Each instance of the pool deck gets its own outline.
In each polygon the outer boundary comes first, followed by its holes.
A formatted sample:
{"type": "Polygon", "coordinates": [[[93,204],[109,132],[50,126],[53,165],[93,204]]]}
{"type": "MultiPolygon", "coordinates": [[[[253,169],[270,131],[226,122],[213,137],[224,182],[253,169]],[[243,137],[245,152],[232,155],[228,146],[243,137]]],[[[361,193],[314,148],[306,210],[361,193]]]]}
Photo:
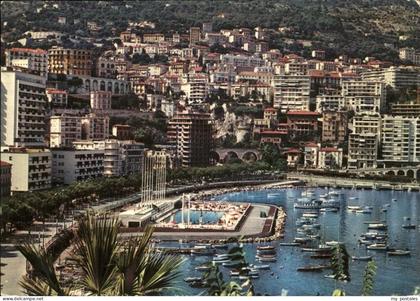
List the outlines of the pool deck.
{"type": "MultiPolygon", "coordinates": [[[[169,232],[161,232],[163,231],[155,232],[153,236],[157,239],[173,241],[184,240],[192,241],[195,240],[203,240],[203,238],[209,240],[226,239],[231,237],[250,236],[256,236],[260,235],[263,231],[265,223],[268,218],[260,218],[260,211],[264,211],[268,212],[271,207],[267,205],[253,204],[251,209],[249,213],[245,218],[242,225],[238,231],[222,231],[214,232],[204,230],[199,232],[195,231],[169,232]]],[[[120,233],[121,237],[128,237],[136,235],[141,235],[141,232],[136,232],[134,233],[120,233]]]]}

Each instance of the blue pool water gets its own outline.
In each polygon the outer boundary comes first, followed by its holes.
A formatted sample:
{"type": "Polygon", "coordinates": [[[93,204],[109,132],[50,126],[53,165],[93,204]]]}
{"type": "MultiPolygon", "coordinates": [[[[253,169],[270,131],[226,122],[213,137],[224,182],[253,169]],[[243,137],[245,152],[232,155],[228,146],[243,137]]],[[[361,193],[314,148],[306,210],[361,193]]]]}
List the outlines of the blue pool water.
{"type": "MultiPolygon", "coordinates": [[[[410,217],[413,224],[420,224],[420,192],[359,190],[342,189],[338,190],[341,194],[333,198],[340,200],[343,208],[337,213],[321,213],[319,217],[321,241],[339,240],[344,242],[350,255],[373,255],[378,268],[375,280],[374,295],[403,295],[412,294],[416,286],[420,286],[420,227],[414,230],[401,229],[405,217],[410,217]],[[361,233],[367,232],[367,226],[363,222],[373,220],[386,220],[388,225],[389,245],[395,248],[407,248],[411,250],[411,256],[405,257],[388,257],[384,251],[368,251],[358,245],[357,241],[361,233]],[[345,209],[347,205],[368,206],[373,206],[373,214],[354,214],[345,209]],[[387,213],[381,212],[381,208],[386,204],[390,204],[387,213]]],[[[331,272],[327,270],[321,273],[303,273],[295,271],[297,267],[313,264],[320,264],[329,262],[321,259],[309,259],[310,253],[302,253],[298,247],[278,246],[278,242],[273,242],[277,247],[277,262],[271,263],[271,270],[260,272],[260,278],[253,280],[256,292],[263,295],[281,295],[282,290],[287,290],[288,295],[331,295],[332,291],[337,287],[343,288],[348,295],[361,295],[362,277],[366,262],[360,261],[354,261],[350,262],[351,281],[347,283],[337,283],[333,280],[322,277],[331,272]]],[[[285,208],[287,215],[285,237],[282,241],[292,241],[296,234],[295,220],[305,211],[293,208],[294,200],[302,195],[303,189],[287,189],[250,192],[238,192],[217,196],[218,200],[241,202],[249,202],[274,204],[285,208]]],[[[200,272],[195,271],[194,267],[209,260],[209,258],[185,256],[187,259],[182,268],[183,277],[194,276],[201,276],[200,272]]],[[[197,295],[204,289],[190,288],[186,283],[181,280],[178,294],[197,295]]],[[[256,246],[252,244],[244,244],[248,263],[255,263],[256,246]]],[[[318,188],[315,192],[315,199],[329,190],[318,188]]],[[[222,267],[226,279],[229,270],[222,267]]]]}
{"type": "MultiPolygon", "coordinates": [[[[184,211],[184,222],[187,223],[188,219],[188,211],[190,211],[190,223],[195,224],[199,224],[201,218],[201,223],[204,224],[217,224],[220,219],[223,215],[223,212],[205,211],[191,210],[191,211],[188,209],[184,211]]],[[[167,221],[175,221],[175,223],[182,223],[182,213],[180,210],[175,212],[175,214],[170,217],[169,217],[167,221]]]]}

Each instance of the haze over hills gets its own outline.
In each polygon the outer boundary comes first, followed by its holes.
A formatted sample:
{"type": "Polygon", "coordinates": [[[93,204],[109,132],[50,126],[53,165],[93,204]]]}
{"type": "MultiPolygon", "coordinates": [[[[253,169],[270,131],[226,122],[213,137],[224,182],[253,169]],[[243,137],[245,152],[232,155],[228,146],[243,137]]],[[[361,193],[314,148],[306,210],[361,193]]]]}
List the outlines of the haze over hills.
{"type": "Polygon", "coordinates": [[[305,0],[286,0],[212,1],[205,0],[193,1],[100,1],[96,2],[66,1],[1,1],[2,35],[2,42],[14,42],[23,36],[26,31],[55,30],[69,34],[88,35],[87,22],[94,21],[102,28],[97,33],[97,37],[116,36],[127,27],[128,21],[151,21],[157,25],[153,30],[169,34],[176,31],[185,32],[192,26],[211,21],[215,30],[237,27],[260,27],[270,28],[278,32],[279,27],[290,29],[281,34],[272,35],[271,46],[281,49],[285,47],[285,38],[309,40],[316,47],[322,47],[334,55],[341,53],[357,56],[368,56],[373,55],[384,60],[396,60],[398,56],[394,47],[418,47],[420,43],[420,7],[417,1],[387,0],[355,0],[347,1],[327,0],[323,1],[305,0]],[[57,21],[59,16],[66,16],[67,24],[59,24],[57,21]],[[74,24],[76,18],[78,23],[74,24]]]}

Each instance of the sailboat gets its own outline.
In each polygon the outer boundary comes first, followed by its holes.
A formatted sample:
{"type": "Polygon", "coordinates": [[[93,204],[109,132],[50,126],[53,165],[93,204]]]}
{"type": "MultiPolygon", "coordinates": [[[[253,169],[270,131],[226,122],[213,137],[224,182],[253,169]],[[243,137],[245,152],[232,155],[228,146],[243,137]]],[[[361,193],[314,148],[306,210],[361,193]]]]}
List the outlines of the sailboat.
{"type": "Polygon", "coordinates": [[[407,224],[403,224],[402,227],[402,228],[407,229],[416,229],[416,225],[411,223],[411,218],[407,217],[403,217],[405,218],[403,219],[409,222],[407,224]]]}

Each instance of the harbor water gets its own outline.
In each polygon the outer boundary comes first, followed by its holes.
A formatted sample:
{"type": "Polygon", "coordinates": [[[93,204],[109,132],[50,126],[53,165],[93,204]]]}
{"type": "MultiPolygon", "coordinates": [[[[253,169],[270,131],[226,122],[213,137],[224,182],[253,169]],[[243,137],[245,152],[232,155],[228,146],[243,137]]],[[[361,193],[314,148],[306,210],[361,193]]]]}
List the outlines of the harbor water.
{"type": "MultiPolygon", "coordinates": [[[[372,255],[377,267],[377,273],[375,278],[374,295],[405,295],[412,294],[417,286],[420,286],[420,226],[410,230],[401,228],[409,220],[413,224],[420,225],[420,192],[337,189],[338,195],[331,196],[340,202],[341,208],[337,213],[331,212],[320,212],[317,222],[321,225],[319,231],[320,239],[314,243],[320,244],[330,241],[339,241],[344,242],[350,256],[361,256],[372,255]],[[411,255],[390,257],[385,251],[366,250],[365,246],[358,243],[359,236],[368,231],[366,221],[383,221],[388,225],[388,244],[391,248],[400,249],[407,249],[411,250],[411,255]],[[347,210],[347,206],[372,207],[370,214],[355,213],[347,210]]],[[[249,191],[237,192],[216,196],[215,200],[272,204],[283,207],[287,214],[285,235],[284,239],[270,243],[277,248],[277,262],[269,262],[271,269],[260,271],[260,277],[253,280],[256,293],[262,295],[279,295],[286,293],[290,295],[331,295],[335,288],[345,289],[347,295],[361,295],[363,274],[367,261],[350,261],[350,271],[351,281],[346,283],[338,282],[323,276],[331,273],[330,269],[313,273],[303,273],[295,270],[299,267],[320,264],[329,264],[329,259],[310,259],[311,253],[302,252],[299,247],[279,246],[279,242],[292,242],[297,235],[296,220],[300,218],[304,212],[317,210],[303,210],[294,208],[295,201],[308,191],[304,188],[296,189],[249,191]]],[[[199,277],[203,273],[194,269],[197,265],[210,261],[211,257],[185,255],[186,260],[182,267],[182,277],[199,277]]],[[[190,295],[197,295],[205,290],[201,288],[192,288],[186,283],[181,280],[175,294],[190,295]]],[[[243,244],[248,263],[255,263],[256,244],[243,244]]],[[[315,188],[310,198],[319,199],[321,195],[328,193],[329,189],[315,188]]],[[[228,269],[221,267],[225,280],[229,280],[228,269]]],[[[173,242],[169,245],[175,246],[173,242]]]]}

